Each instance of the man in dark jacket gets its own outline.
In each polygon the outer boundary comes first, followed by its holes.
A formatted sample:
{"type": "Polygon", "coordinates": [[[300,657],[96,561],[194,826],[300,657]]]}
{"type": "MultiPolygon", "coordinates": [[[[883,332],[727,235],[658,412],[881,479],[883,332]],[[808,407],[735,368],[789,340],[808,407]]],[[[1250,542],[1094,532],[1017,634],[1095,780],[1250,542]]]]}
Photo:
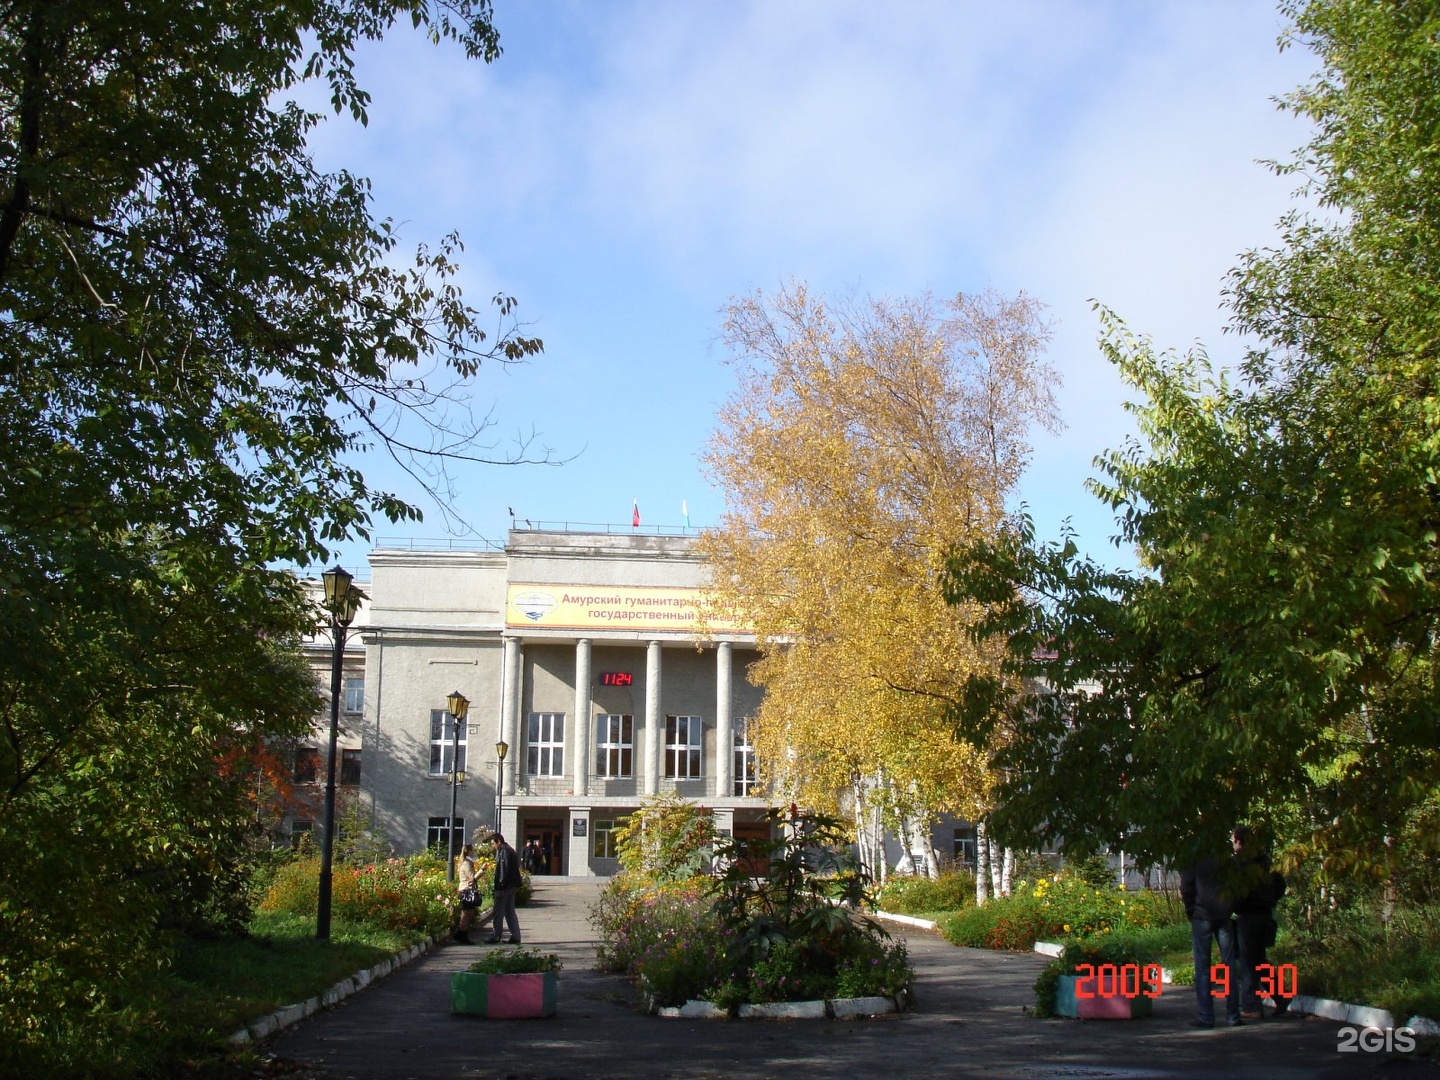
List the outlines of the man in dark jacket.
{"type": "Polygon", "coordinates": [[[1271,868],[1269,856],[1263,845],[1247,826],[1238,826],[1231,835],[1237,865],[1235,888],[1239,896],[1235,903],[1237,942],[1237,964],[1239,979],[1241,1013],[1243,1017],[1258,1018],[1263,1015],[1262,998],[1267,983],[1276,1006],[1277,1015],[1285,1012],[1291,1000],[1282,994],[1273,970],[1262,971],[1262,964],[1267,970],[1267,948],[1274,943],[1276,930],[1273,908],[1285,891],[1285,878],[1271,868]]]}
{"type": "Polygon", "coordinates": [[[1225,992],[1219,995],[1225,998],[1227,1021],[1231,1026],[1240,1026],[1239,984],[1236,977],[1237,941],[1232,917],[1233,905],[1222,885],[1219,860],[1205,857],[1181,874],[1181,896],[1187,916],[1191,921],[1197,1015],[1191,1026],[1212,1028],[1215,1024],[1211,972],[1211,939],[1218,940],[1221,960],[1216,976],[1225,992]]]}
{"type": "Polygon", "coordinates": [[[501,922],[503,918],[509,931],[508,944],[521,944],[521,934],[515,905],[516,893],[522,882],[518,857],[514,849],[506,843],[502,834],[496,832],[490,837],[495,857],[494,886],[494,903],[492,915],[492,933],[485,943],[494,944],[501,942],[501,922]]]}

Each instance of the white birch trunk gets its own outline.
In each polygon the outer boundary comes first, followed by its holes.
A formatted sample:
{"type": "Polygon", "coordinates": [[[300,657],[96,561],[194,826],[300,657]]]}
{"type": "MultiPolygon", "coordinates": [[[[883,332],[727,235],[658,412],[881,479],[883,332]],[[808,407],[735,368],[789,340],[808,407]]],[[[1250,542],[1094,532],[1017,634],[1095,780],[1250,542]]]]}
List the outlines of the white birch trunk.
{"type": "Polygon", "coordinates": [[[976,904],[981,907],[989,898],[990,855],[988,838],[984,821],[975,823],[976,860],[976,904]]]}
{"type": "Polygon", "coordinates": [[[1007,846],[1004,850],[1003,863],[1003,868],[1001,876],[1001,895],[1007,897],[1011,895],[1011,891],[1015,859],[1015,853],[1013,848],[1007,846]]]}
{"type": "Polygon", "coordinates": [[[852,794],[856,835],[856,847],[862,870],[874,879],[875,875],[874,854],[868,822],[867,804],[861,779],[858,775],[852,775],[852,794]]]}

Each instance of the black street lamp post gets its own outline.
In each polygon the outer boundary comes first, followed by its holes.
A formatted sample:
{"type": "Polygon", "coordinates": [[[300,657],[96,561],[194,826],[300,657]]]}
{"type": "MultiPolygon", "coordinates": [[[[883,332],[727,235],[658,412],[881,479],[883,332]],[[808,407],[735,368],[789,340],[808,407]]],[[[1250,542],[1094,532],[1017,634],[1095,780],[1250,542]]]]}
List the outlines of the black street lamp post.
{"type": "Polygon", "coordinates": [[[463,775],[458,768],[458,751],[460,728],[467,721],[469,700],[457,690],[448,697],[447,704],[452,720],[452,753],[450,813],[447,832],[448,844],[447,877],[453,883],[455,875],[456,845],[456,821],[458,784],[463,775]]]}
{"type": "Polygon", "coordinates": [[[499,741],[495,747],[498,760],[498,772],[496,793],[495,830],[498,834],[501,830],[501,815],[503,795],[503,777],[504,763],[509,747],[505,741],[499,741]]]}
{"type": "Polygon", "coordinates": [[[356,614],[362,594],[353,584],[353,576],[337,566],[323,573],[325,604],[331,616],[331,632],[333,648],[331,678],[331,708],[324,810],[321,866],[318,886],[316,938],[322,940],[329,939],[331,926],[333,853],[335,834],[335,801],[338,728],[342,688],[343,655],[347,631],[356,614]]]}

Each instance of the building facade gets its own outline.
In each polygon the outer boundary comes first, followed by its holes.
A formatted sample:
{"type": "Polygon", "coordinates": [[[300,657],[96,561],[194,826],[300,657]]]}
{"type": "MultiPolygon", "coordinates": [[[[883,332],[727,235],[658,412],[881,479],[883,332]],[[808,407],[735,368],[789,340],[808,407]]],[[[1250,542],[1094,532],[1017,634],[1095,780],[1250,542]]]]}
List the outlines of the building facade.
{"type": "MultiPolygon", "coordinates": [[[[426,551],[381,547],[371,554],[372,577],[345,656],[346,697],[339,754],[351,763],[341,797],[358,800],[402,853],[448,843],[452,826],[463,838],[496,826],[518,846],[534,838],[552,874],[601,877],[616,870],[613,828],[647,796],[671,792],[710,808],[719,830],[741,837],[765,834],[765,801],[754,794],[755,760],[745,730],[762,697],[744,673],[757,656],[753,634],[703,615],[707,570],[692,537],[514,529],[503,549],[426,551]],[[470,701],[467,722],[457,725],[447,711],[447,697],[457,690],[470,701]],[[458,768],[452,824],[452,760],[458,768]]],[[[330,643],[322,638],[313,644],[316,666],[329,673],[330,643]]],[[[323,783],[325,743],[321,738],[319,778],[323,783]]]]}

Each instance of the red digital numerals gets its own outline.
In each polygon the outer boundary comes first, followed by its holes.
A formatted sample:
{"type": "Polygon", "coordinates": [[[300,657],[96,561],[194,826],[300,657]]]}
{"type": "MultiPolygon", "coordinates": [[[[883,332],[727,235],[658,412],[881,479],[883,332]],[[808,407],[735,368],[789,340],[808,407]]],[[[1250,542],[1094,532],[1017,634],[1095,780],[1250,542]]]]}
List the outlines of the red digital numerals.
{"type": "Polygon", "coordinates": [[[1116,965],[1110,964],[1095,965],[1083,963],[1076,965],[1075,995],[1077,999],[1113,998],[1120,997],[1132,999],[1140,997],[1158,998],[1162,991],[1162,970],[1158,964],[1146,964],[1143,968],[1137,964],[1116,965]]]}
{"type": "MultiPolygon", "coordinates": [[[[1298,971],[1296,965],[1290,964],[1275,966],[1267,963],[1256,966],[1258,978],[1257,987],[1259,996],[1290,998],[1296,996],[1298,988],[1298,971]]],[[[1224,998],[1230,993],[1230,973],[1227,965],[1220,964],[1210,967],[1211,997],[1224,998]]]]}

